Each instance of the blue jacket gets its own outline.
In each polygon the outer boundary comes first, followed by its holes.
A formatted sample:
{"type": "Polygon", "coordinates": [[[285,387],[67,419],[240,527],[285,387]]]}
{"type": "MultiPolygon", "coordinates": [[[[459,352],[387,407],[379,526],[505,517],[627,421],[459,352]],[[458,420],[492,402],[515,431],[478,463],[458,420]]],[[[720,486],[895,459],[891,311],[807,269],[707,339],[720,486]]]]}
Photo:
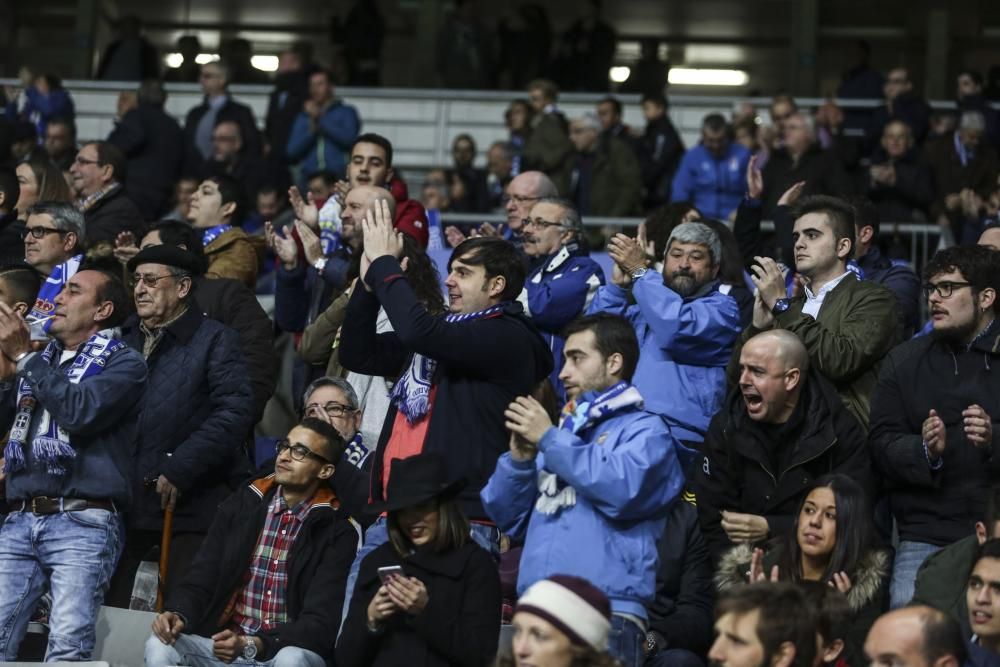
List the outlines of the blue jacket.
{"type": "MultiPolygon", "coordinates": [[[[29,431],[33,439],[44,409],[69,434],[70,444],[78,454],[62,478],[48,474],[45,470],[33,469],[29,443],[25,445],[26,467],[9,475],[6,481],[6,496],[9,502],[38,496],[110,499],[122,510],[128,509],[131,497],[131,461],[135,452],[139,411],[147,378],[147,369],[140,353],[127,347],[112,354],[103,370],[74,385],[65,375],[66,364],[58,364],[61,350],[57,350],[49,366],[39,352],[24,359],[15,378],[26,377],[38,402],[29,431]]],[[[0,384],[0,429],[5,430],[12,425],[16,410],[17,382],[0,384]]]]}
{"type": "Polygon", "coordinates": [[[49,94],[43,95],[32,85],[23,90],[27,101],[19,115],[16,102],[10,102],[6,109],[6,117],[11,120],[19,120],[28,121],[34,124],[39,138],[44,139],[49,120],[57,117],[71,120],[75,119],[75,110],[73,101],[68,91],[62,88],[50,90],[49,94]]]}
{"type": "Polygon", "coordinates": [[[606,283],[602,268],[574,243],[545,258],[544,262],[529,276],[522,294],[526,312],[539,330],[553,354],[554,368],[549,377],[560,399],[564,399],[564,390],[558,378],[563,364],[562,353],[565,341],[561,334],[565,326],[585,312],[598,288],[606,283]]]}
{"type": "Polygon", "coordinates": [[[735,298],[719,293],[717,283],[706,287],[708,293],[684,299],[663,284],[662,274],[650,270],[632,286],[635,305],[629,305],[628,291],[610,284],[599,289],[587,313],[604,311],[624,316],[633,324],[640,346],[640,358],[633,382],[646,401],[646,408],[665,417],[676,439],[691,442],[702,442],[712,417],[722,405],[726,388],[726,369],[736,340],[741,332],[739,309],[735,298]]]}
{"type": "Polygon", "coordinates": [[[725,219],[739,206],[746,189],[746,170],[751,154],[747,148],[735,142],[731,142],[724,157],[716,158],[701,144],[694,146],[685,153],[675,174],[670,195],[672,202],[692,202],[705,218],[725,219]]]}
{"type": "Polygon", "coordinates": [[[324,111],[317,124],[315,132],[310,127],[310,117],[304,112],[299,113],[294,122],[289,137],[287,147],[287,156],[290,163],[298,163],[304,175],[309,175],[322,171],[332,172],[342,178],[346,176],[346,160],[352,144],[359,134],[361,123],[355,107],[335,102],[324,111]]]}
{"type": "Polygon", "coordinates": [[[558,573],[577,575],[591,581],[609,597],[613,611],[647,619],[645,606],[654,600],[658,562],[658,543],[666,526],[666,507],[680,492],[685,481],[675,450],[676,443],[662,417],[632,407],[584,428],[577,434],[551,426],[538,444],[539,453],[534,461],[515,462],[508,451],[500,457],[495,472],[480,493],[485,509],[503,533],[526,541],[521,559],[517,588],[519,594],[539,580],[558,573]],[[555,514],[545,514],[534,509],[539,493],[539,471],[544,470],[557,476],[577,491],[575,504],[558,509],[555,514]]]}

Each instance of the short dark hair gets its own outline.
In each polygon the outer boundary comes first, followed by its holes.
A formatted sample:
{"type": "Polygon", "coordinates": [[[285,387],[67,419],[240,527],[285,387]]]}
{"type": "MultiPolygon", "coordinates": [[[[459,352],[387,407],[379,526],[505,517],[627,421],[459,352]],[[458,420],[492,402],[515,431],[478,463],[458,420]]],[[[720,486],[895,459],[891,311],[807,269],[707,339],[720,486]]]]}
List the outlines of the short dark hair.
{"type": "Polygon", "coordinates": [[[928,282],[935,276],[954,271],[959,271],[966,281],[970,283],[975,294],[987,288],[993,288],[997,295],[993,308],[994,313],[1000,313],[1000,251],[980,245],[950,247],[937,252],[926,265],[924,271],[924,281],[928,282]]]}
{"type": "Polygon", "coordinates": [[[795,657],[790,667],[811,667],[816,655],[816,613],[802,589],[791,583],[763,582],[738,586],[722,593],[716,608],[716,619],[730,612],[739,617],[758,610],[756,634],[764,650],[764,664],[768,664],[784,642],[791,642],[795,647],[795,657]]]}
{"type": "Polygon", "coordinates": [[[966,643],[959,625],[956,621],[946,614],[936,609],[929,608],[922,617],[924,640],[922,650],[923,656],[928,665],[934,665],[941,657],[954,656],[960,666],[965,663],[967,655],[966,643]]]}
{"type": "Polygon", "coordinates": [[[96,299],[98,304],[105,302],[111,302],[113,306],[113,311],[110,317],[102,323],[102,328],[120,327],[134,311],[134,301],[132,295],[126,287],[118,274],[120,269],[113,271],[98,263],[84,263],[77,272],[90,270],[101,274],[106,280],[96,289],[96,299]]]}
{"type": "Polygon", "coordinates": [[[641,98],[641,104],[644,104],[648,102],[661,106],[665,109],[669,107],[667,97],[661,93],[644,93],[641,98]]]}
{"type": "Polygon", "coordinates": [[[710,113],[704,117],[702,124],[702,130],[706,129],[714,133],[727,130],[728,126],[726,119],[722,114],[716,113],[710,113]]]}
{"type": "Polygon", "coordinates": [[[106,141],[97,141],[88,143],[94,145],[97,155],[98,166],[104,166],[111,165],[114,179],[120,183],[124,183],[127,177],[127,161],[125,156],[117,146],[106,141]]]}
{"type": "Polygon", "coordinates": [[[797,583],[813,607],[816,616],[817,626],[817,631],[826,646],[838,639],[846,642],[851,626],[854,615],[846,596],[837,589],[821,581],[804,580],[797,583]]]}
{"type": "Polygon", "coordinates": [[[672,231],[682,222],[684,217],[691,211],[696,209],[692,203],[685,201],[681,201],[663,205],[649,214],[645,221],[646,238],[654,243],[654,253],[657,261],[661,261],[665,254],[672,231]]]}
{"type": "Polygon", "coordinates": [[[975,84],[981,87],[984,85],[984,80],[982,75],[979,71],[969,68],[965,68],[960,70],[956,78],[960,77],[964,75],[969,76],[975,84]]]}
{"type": "Polygon", "coordinates": [[[230,223],[237,226],[242,224],[245,209],[244,192],[239,182],[230,176],[223,174],[217,174],[204,179],[213,182],[217,185],[221,199],[221,205],[225,205],[229,203],[235,203],[235,208],[230,218],[230,223]]]}
{"type": "Polygon", "coordinates": [[[0,167],[0,192],[4,193],[5,199],[3,203],[3,208],[8,211],[15,211],[19,197],[20,190],[15,168],[11,167],[0,167]]]}
{"type": "Polygon", "coordinates": [[[614,110],[617,115],[621,116],[623,112],[623,108],[621,103],[618,99],[614,97],[609,95],[599,100],[597,104],[599,106],[602,104],[611,104],[614,110]]]}
{"type": "Polygon", "coordinates": [[[559,93],[559,89],[556,83],[550,79],[538,78],[530,81],[526,88],[527,91],[538,90],[548,99],[554,101],[558,98],[559,93]]]}
{"type": "Polygon", "coordinates": [[[506,281],[506,286],[500,297],[503,302],[516,299],[523,289],[525,278],[525,269],[517,249],[509,242],[503,239],[492,237],[473,237],[465,240],[455,248],[449,259],[447,268],[449,273],[453,262],[458,259],[469,266],[483,266],[487,279],[502,275],[506,281]]]}
{"type": "Polygon", "coordinates": [[[7,293],[13,298],[15,303],[20,302],[26,303],[30,309],[34,304],[42,282],[42,275],[30,265],[20,263],[0,265],[0,279],[6,286],[7,293]]]}
{"type": "Polygon", "coordinates": [[[640,353],[637,337],[631,324],[621,316],[605,313],[597,313],[592,315],[581,317],[569,323],[565,328],[562,334],[565,340],[574,334],[590,330],[594,333],[597,349],[605,360],[614,353],[622,354],[623,364],[621,376],[624,381],[631,381],[638,363],[640,353]]]}
{"type": "Polygon", "coordinates": [[[357,137],[351,146],[351,150],[349,155],[353,155],[353,151],[356,146],[361,143],[367,143],[374,144],[382,148],[385,154],[386,167],[391,167],[393,162],[393,150],[392,143],[384,136],[374,133],[365,133],[357,137]]]}
{"type": "Polygon", "coordinates": [[[872,200],[863,195],[851,195],[845,198],[848,204],[853,207],[855,214],[855,220],[856,232],[864,227],[869,226],[873,229],[874,237],[878,238],[880,227],[880,219],[878,209],[872,200]]]}
{"type": "Polygon", "coordinates": [[[333,74],[331,70],[325,67],[315,67],[311,69],[308,75],[309,79],[318,74],[322,74],[327,81],[330,85],[335,85],[335,80],[333,74]]]}
{"type": "Polygon", "coordinates": [[[77,128],[74,119],[69,117],[60,115],[51,118],[47,121],[46,126],[47,128],[53,125],[62,125],[68,129],[72,140],[75,143],[77,135],[77,128]]]}
{"type": "Polygon", "coordinates": [[[137,92],[137,98],[138,102],[162,108],[165,103],[167,98],[167,94],[163,84],[159,79],[146,79],[141,82],[137,92]]]}
{"type": "Polygon", "coordinates": [[[988,524],[986,526],[988,534],[992,534],[993,526],[1000,521],[1000,485],[994,485],[989,488],[986,498],[985,512],[982,520],[988,524]]]}
{"type": "Polygon", "coordinates": [[[702,219],[697,221],[713,230],[719,238],[721,249],[721,256],[717,262],[720,266],[718,277],[722,282],[734,286],[744,286],[743,259],[738,242],[733,232],[727,224],[715,219],[702,219]]]}
{"type": "Polygon", "coordinates": [[[298,426],[305,428],[317,434],[324,440],[323,449],[323,454],[331,464],[336,465],[342,456],[346,448],[346,444],[341,434],[329,423],[320,419],[311,417],[306,417],[299,422],[298,426]]]}
{"type": "Polygon", "coordinates": [[[994,538],[986,540],[978,549],[970,570],[970,575],[976,564],[981,560],[985,558],[1000,559],[1000,539],[994,538]]]}
{"type": "MultiPolygon", "coordinates": [[[[328,170],[318,170],[310,173],[306,179],[310,181],[317,178],[322,179],[325,185],[332,186],[338,181],[338,175],[328,170]]],[[[269,189],[274,192],[278,192],[277,188],[271,186],[269,189]]],[[[257,192],[259,193],[263,192],[269,188],[263,188],[257,192]]]]}
{"type": "Polygon", "coordinates": [[[454,149],[455,145],[461,141],[465,141],[471,144],[472,149],[473,153],[477,153],[477,144],[474,138],[470,134],[466,133],[461,133],[454,137],[452,144],[452,149],[454,149]]]}
{"type": "Polygon", "coordinates": [[[812,213],[821,213],[825,215],[834,237],[834,244],[839,243],[840,239],[847,238],[850,242],[850,248],[845,261],[852,256],[856,240],[855,211],[853,207],[840,198],[826,195],[814,195],[802,198],[793,209],[792,214],[793,220],[812,213]]]}
{"type": "Polygon", "coordinates": [[[158,232],[162,243],[166,245],[181,247],[197,257],[201,267],[197,275],[202,275],[207,268],[202,241],[204,230],[199,230],[184,222],[173,220],[165,220],[157,223],[146,232],[158,232]]]}

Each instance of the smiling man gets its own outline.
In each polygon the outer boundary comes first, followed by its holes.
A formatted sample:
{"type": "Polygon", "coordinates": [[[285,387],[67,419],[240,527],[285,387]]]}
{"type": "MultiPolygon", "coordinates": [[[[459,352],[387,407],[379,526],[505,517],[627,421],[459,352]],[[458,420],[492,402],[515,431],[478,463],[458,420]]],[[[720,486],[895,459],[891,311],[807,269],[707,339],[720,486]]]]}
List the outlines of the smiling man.
{"type": "Polygon", "coordinates": [[[115,145],[104,141],[87,143],[82,146],[69,170],[72,180],[72,187],[77,197],[76,206],[85,216],[87,233],[86,240],[88,247],[102,242],[113,244],[118,234],[122,232],[132,232],[137,238],[141,236],[145,226],[143,215],[139,209],[125,193],[124,186],[127,169],[126,157],[115,145]]]}
{"type": "Polygon", "coordinates": [[[751,338],[740,351],[738,385],[729,394],[725,404],[712,420],[704,446],[705,454],[694,484],[701,528],[710,550],[716,559],[734,544],[754,544],[790,530],[803,493],[821,475],[837,472],[847,474],[867,488],[870,484],[870,460],[863,431],[855,418],[846,410],[832,386],[812,369],[805,346],[792,332],[774,329],[751,338]]]}
{"type": "Polygon", "coordinates": [[[971,534],[982,513],[982,500],[1000,479],[996,463],[1000,458],[1000,429],[992,426],[1000,416],[1000,376],[990,369],[1000,363],[1000,334],[994,320],[1000,306],[1000,252],[984,246],[965,246],[939,251],[925,267],[925,291],[933,329],[931,334],[900,345],[885,358],[872,399],[870,446],[877,469],[884,477],[901,542],[896,552],[890,598],[894,608],[906,604],[913,595],[915,574],[923,561],[932,553],[971,534]]]}

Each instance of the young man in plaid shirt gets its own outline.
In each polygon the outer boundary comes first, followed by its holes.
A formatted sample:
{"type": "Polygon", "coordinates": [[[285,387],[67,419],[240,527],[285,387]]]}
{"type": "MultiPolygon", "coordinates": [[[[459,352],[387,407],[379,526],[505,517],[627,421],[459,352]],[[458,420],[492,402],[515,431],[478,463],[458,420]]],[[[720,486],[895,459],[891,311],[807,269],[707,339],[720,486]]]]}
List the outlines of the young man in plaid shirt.
{"type": "Polygon", "coordinates": [[[333,652],[348,571],[359,545],[360,528],[339,509],[340,504],[329,483],[346,444],[331,424],[309,417],[289,432],[287,439],[279,443],[274,473],[259,477],[220,506],[212,528],[193,563],[166,602],[166,611],[156,617],[145,651],[146,666],[225,664],[242,657],[246,663],[271,667],[324,667],[333,652]]]}

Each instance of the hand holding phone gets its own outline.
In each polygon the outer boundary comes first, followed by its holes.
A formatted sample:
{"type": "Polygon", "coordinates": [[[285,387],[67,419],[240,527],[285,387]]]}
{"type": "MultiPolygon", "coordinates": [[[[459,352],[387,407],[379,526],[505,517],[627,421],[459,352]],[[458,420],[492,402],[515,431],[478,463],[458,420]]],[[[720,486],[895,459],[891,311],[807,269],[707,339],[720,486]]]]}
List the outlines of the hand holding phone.
{"type": "Polygon", "coordinates": [[[380,580],[384,585],[393,576],[404,576],[402,566],[396,565],[392,566],[380,567],[377,571],[380,580]]]}

